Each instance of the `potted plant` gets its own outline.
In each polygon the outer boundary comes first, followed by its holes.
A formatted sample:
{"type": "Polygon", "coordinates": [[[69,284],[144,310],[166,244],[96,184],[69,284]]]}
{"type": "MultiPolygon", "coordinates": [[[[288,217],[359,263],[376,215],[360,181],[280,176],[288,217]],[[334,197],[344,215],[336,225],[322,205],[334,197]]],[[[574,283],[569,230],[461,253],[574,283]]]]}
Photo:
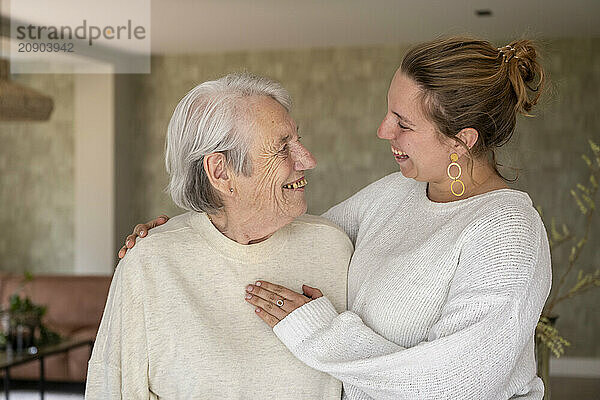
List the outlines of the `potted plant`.
{"type": "Polygon", "coordinates": [[[26,272],[23,279],[16,292],[10,296],[8,309],[4,312],[3,331],[2,337],[0,337],[0,346],[3,341],[5,347],[10,345],[12,349],[18,352],[25,351],[36,352],[38,346],[56,343],[60,340],[60,336],[46,327],[42,322],[42,318],[46,314],[47,310],[46,306],[35,304],[30,297],[21,294],[26,284],[33,279],[33,274],[26,272]]]}
{"type": "MultiPolygon", "coordinates": [[[[549,233],[549,241],[553,264],[553,273],[559,279],[553,286],[536,328],[536,348],[537,370],[538,374],[542,379],[546,388],[544,399],[550,399],[550,392],[548,388],[549,374],[549,362],[552,355],[558,358],[564,353],[566,347],[570,346],[570,342],[560,335],[555,325],[558,317],[555,311],[556,305],[600,286],[600,266],[585,266],[579,269],[577,263],[584,247],[588,243],[591,229],[594,220],[596,208],[596,199],[600,178],[600,146],[589,140],[592,156],[581,155],[589,170],[589,177],[586,184],[579,183],[570,192],[573,198],[573,205],[578,208],[582,215],[582,226],[575,232],[563,223],[559,229],[555,218],[551,218],[549,225],[545,220],[549,233]],[[556,250],[568,244],[572,245],[567,259],[563,260],[556,250]],[[574,272],[577,268],[579,272],[574,280],[574,272]]],[[[543,219],[542,210],[538,206],[538,210],[543,219]]]]}
{"type": "Polygon", "coordinates": [[[34,304],[29,297],[20,298],[19,294],[14,294],[10,297],[9,304],[9,314],[10,318],[9,329],[9,335],[8,339],[15,351],[20,352],[26,349],[32,349],[35,345],[34,340],[37,332],[41,325],[41,319],[46,311],[45,307],[34,304]]]}

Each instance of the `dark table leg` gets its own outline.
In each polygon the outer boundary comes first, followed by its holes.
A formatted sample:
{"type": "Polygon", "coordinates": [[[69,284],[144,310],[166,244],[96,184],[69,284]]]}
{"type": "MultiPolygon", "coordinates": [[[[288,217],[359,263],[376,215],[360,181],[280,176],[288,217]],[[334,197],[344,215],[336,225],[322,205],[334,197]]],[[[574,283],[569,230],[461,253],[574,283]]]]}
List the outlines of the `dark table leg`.
{"type": "Polygon", "coordinates": [[[45,382],[44,363],[44,357],[39,357],[40,363],[40,380],[39,384],[40,396],[41,400],[44,400],[45,382]]]}
{"type": "Polygon", "coordinates": [[[9,373],[9,369],[8,367],[3,370],[5,370],[4,379],[4,386],[5,396],[6,400],[9,400],[9,388],[10,378],[9,373]]]}

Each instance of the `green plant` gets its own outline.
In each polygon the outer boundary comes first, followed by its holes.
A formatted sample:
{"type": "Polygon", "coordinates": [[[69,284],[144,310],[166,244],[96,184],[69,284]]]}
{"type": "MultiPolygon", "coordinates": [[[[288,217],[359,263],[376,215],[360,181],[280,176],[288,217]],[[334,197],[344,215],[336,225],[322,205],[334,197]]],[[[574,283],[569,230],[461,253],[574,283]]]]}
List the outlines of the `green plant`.
{"type": "Polygon", "coordinates": [[[20,315],[27,314],[41,319],[45,315],[47,310],[46,306],[38,305],[32,302],[30,298],[26,296],[22,298],[16,293],[11,295],[9,299],[9,312],[13,315],[20,315]]]}
{"type": "MultiPolygon", "coordinates": [[[[42,323],[42,319],[47,311],[47,306],[35,304],[27,295],[21,296],[20,292],[22,292],[26,284],[33,279],[33,275],[26,271],[23,278],[16,292],[9,297],[9,306],[8,311],[10,315],[11,324],[33,324],[39,327],[40,333],[39,338],[36,338],[35,343],[38,345],[46,345],[56,343],[62,339],[59,334],[51,330],[42,323]]],[[[4,337],[5,346],[8,338],[4,337]]],[[[0,337],[0,342],[3,340],[0,337]]]]}
{"type": "MultiPolygon", "coordinates": [[[[583,215],[583,226],[579,233],[575,233],[564,223],[558,229],[555,217],[551,218],[549,226],[549,241],[554,265],[553,269],[555,273],[562,269],[559,280],[552,290],[536,329],[536,338],[552,352],[556,357],[560,357],[564,352],[566,346],[570,346],[570,342],[560,335],[552,322],[556,319],[554,313],[555,306],[564,301],[580,295],[594,288],[600,287],[600,267],[595,269],[591,266],[579,270],[574,283],[572,277],[581,253],[588,241],[596,210],[596,196],[598,192],[600,177],[600,147],[593,141],[589,140],[592,156],[583,153],[582,157],[589,170],[589,177],[586,185],[579,183],[570,192],[574,200],[573,204],[583,215]],[[557,249],[568,243],[572,245],[565,268],[557,268],[557,249]],[[568,281],[572,283],[567,286],[568,281]]],[[[538,208],[541,216],[542,211],[538,208]]]]}

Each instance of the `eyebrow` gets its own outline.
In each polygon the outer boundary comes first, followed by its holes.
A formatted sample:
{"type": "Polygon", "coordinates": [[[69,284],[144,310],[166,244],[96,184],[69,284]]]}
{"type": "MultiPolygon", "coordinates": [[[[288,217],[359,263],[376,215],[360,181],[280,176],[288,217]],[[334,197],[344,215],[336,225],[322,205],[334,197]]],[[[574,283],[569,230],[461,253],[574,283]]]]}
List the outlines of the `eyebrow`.
{"type": "Polygon", "coordinates": [[[394,111],[391,112],[399,118],[399,119],[408,124],[414,126],[414,124],[407,118],[394,111]]]}

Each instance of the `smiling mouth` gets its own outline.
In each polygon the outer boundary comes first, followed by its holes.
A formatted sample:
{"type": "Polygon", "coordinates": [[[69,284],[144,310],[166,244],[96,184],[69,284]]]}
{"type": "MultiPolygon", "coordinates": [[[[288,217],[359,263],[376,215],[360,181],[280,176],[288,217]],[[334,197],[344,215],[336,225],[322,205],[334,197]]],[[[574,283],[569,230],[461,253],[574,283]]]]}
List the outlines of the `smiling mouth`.
{"type": "Polygon", "coordinates": [[[391,148],[391,149],[394,155],[397,160],[405,160],[409,158],[408,154],[399,150],[395,149],[392,145],[391,148]]]}
{"type": "Polygon", "coordinates": [[[306,187],[307,182],[305,177],[301,177],[301,178],[294,182],[283,185],[283,188],[286,189],[299,189],[304,187],[305,185],[306,187]]]}

